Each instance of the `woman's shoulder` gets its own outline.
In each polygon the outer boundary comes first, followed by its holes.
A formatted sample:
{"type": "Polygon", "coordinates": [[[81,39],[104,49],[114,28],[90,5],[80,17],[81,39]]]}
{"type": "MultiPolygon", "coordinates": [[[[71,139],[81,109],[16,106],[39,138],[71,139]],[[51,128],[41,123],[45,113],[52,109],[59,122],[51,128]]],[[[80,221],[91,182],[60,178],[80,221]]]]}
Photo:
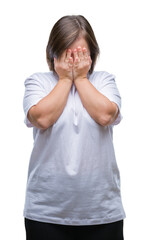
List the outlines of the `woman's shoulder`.
{"type": "Polygon", "coordinates": [[[112,74],[107,71],[92,71],[94,72],[90,75],[89,79],[94,86],[99,88],[101,87],[106,83],[108,83],[114,80],[115,79],[115,75],[112,74]]]}
{"type": "Polygon", "coordinates": [[[109,71],[93,71],[93,72],[90,76],[91,79],[94,79],[99,78],[97,79],[101,78],[102,79],[109,76],[115,76],[113,74],[108,72],[109,71]]]}
{"type": "Polygon", "coordinates": [[[34,72],[34,73],[30,75],[30,77],[40,79],[48,79],[46,78],[51,79],[55,79],[56,77],[53,73],[52,71],[47,71],[49,72],[34,72]]]}
{"type": "Polygon", "coordinates": [[[30,75],[26,78],[25,83],[30,83],[32,82],[37,83],[41,85],[45,85],[51,83],[55,83],[57,80],[57,78],[52,71],[48,71],[50,72],[35,72],[30,75]]]}

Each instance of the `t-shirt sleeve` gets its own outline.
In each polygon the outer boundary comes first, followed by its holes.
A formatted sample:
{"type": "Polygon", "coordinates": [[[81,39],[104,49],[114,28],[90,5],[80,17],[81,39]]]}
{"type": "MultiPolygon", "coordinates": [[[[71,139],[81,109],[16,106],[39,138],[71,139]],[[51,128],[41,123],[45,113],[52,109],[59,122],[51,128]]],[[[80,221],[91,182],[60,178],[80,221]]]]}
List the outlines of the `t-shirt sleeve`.
{"type": "Polygon", "coordinates": [[[123,117],[122,118],[121,109],[121,97],[118,89],[116,84],[115,77],[114,75],[107,72],[104,72],[101,82],[100,81],[99,91],[111,101],[117,104],[117,105],[119,109],[119,113],[117,118],[116,119],[111,125],[115,125],[119,124],[123,117]]]}
{"type": "Polygon", "coordinates": [[[44,84],[40,78],[40,76],[39,76],[35,73],[26,79],[24,83],[25,87],[25,91],[23,101],[23,107],[25,115],[24,123],[25,123],[27,127],[34,127],[34,126],[29,120],[27,117],[28,112],[30,108],[34,105],[35,105],[43,98],[47,95],[47,94],[44,88],[44,84]]]}

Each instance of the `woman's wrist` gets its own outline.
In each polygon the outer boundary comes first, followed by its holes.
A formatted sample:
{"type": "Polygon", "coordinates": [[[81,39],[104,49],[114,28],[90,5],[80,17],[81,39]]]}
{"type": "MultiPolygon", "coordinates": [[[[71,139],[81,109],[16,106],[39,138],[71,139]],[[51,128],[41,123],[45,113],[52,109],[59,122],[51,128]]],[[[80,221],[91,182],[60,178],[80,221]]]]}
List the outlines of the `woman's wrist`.
{"type": "Polygon", "coordinates": [[[61,77],[63,78],[59,78],[59,81],[61,81],[71,84],[73,83],[73,80],[65,77],[61,77]]]}
{"type": "Polygon", "coordinates": [[[74,80],[74,82],[81,81],[85,79],[87,79],[87,75],[83,75],[81,76],[77,76],[74,80]]]}

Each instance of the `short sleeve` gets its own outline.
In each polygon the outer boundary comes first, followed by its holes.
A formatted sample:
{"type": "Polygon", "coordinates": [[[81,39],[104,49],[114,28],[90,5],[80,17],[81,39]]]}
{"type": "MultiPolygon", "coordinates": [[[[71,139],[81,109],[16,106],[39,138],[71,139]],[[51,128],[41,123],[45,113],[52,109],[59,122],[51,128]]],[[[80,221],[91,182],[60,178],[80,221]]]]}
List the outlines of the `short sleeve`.
{"type": "Polygon", "coordinates": [[[27,127],[34,127],[34,126],[29,120],[27,117],[28,112],[30,108],[34,105],[35,105],[43,98],[47,95],[47,94],[44,88],[44,83],[43,83],[41,78],[35,73],[26,79],[24,83],[25,87],[25,91],[23,101],[23,107],[25,115],[24,123],[25,123],[27,127]]]}
{"type": "Polygon", "coordinates": [[[102,75],[102,80],[101,80],[99,88],[98,88],[101,93],[105,96],[111,101],[117,104],[117,105],[119,109],[119,114],[117,118],[112,124],[112,125],[116,125],[119,124],[123,117],[122,118],[121,109],[121,97],[118,89],[116,84],[115,77],[114,75],[107,72],[104,72],[103,77],[102,75]]]}

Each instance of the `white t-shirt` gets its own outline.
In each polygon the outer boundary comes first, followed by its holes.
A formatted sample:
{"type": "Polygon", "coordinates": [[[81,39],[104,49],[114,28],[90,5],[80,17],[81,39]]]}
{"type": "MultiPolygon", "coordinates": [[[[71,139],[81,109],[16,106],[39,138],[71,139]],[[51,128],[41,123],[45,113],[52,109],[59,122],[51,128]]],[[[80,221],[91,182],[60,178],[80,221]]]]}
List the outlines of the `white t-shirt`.
{"type": "MultiPolygon", "coordinates": [[[[24,217],[43,222],[70,225],[90,225],[108,223],[118,221],[125,218],[125,214],[122,203],[120,188],[120,176],[118,167],[116,161],[113,143],[113,126],[119,123],[122,117],[120,112],[114,124],[107,126],[102,126],[96,122],[88,113],[84,107],[77,91],[75,91],[75,85],[73,84],[69,94],[67,102],[61,115],[52,126],[45,130],[39,129],[33,126],[27,118],[27,113],[29,109],[47,95],[54,88],[58,81],[53,72],[46,72],[44,73],[35,73],[25,80],[25,92],[23,101],[23,105],[25,114],[25,124],[29,127],[33,127],[33,134],[34,142],[29,164],[27,185],[26,192],[26,197],[24,209],[24,217]]],[[[120,111],[121,105],[121,98],[115,82],[115,76],[104,71],[94,72],[89,76],[89,80],[97,90],[103,94],[111,101],[116,102],[120,111]]]]}

